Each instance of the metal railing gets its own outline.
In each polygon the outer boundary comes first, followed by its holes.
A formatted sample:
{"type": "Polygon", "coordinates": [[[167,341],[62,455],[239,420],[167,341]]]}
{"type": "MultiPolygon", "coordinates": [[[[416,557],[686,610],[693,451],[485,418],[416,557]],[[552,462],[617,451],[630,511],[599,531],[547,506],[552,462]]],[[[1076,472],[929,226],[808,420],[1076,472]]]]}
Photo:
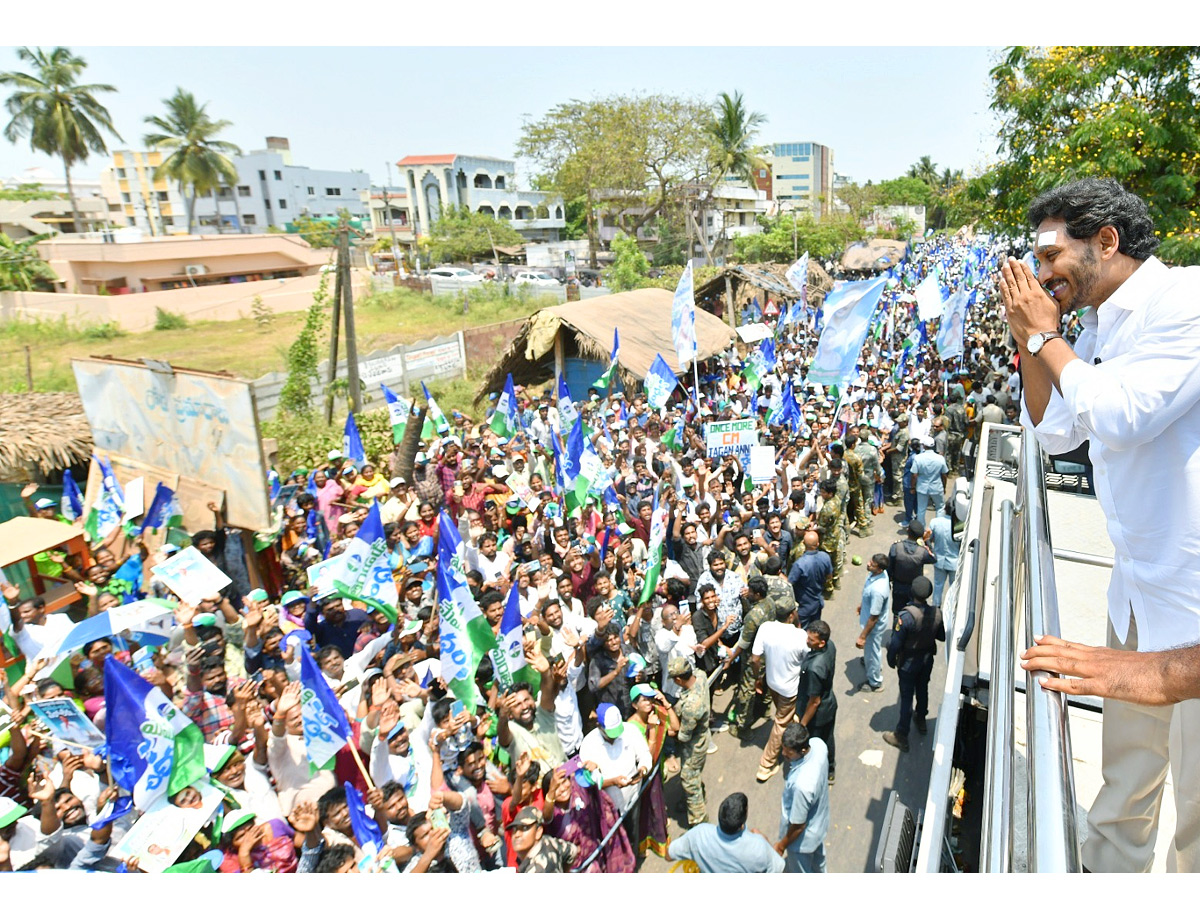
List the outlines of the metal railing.
{"type": "MultiPolygon", "coordinates": [[[[1081,872],[1080,846],[1067,700],[1063,694],[1042,689],[1037,680],[1041,672],[1027,671],[1025,690],[1027,756],[1028,872],[1081,872]]],[[[1025,647],[1031,644],[1035,635],[1060,634],[1057,592],[1041,450],[1033,434],[1022,433],[1016,511],[1009,521],[1013,524],[1012,585],[1012,606],[996,609],[996,622],[1024,607],[1025,647]]],[[[1002,690],[1001,681],[1012,679],[1013,653],[993,667],[992,703],[1002,690]]],[[[1013,803],[1004,803],[1004,815],[998,816],[1001,832],[1011,839],[1013,803]]],[[[991,843],[998,866],[1004,863],[996,838],[993,834],[991,843]]],[[[1005,718],[1011,723],[1013,691],[1004,693],[1010,704],[1005,718]]],[[[1010,758],[1016,751],[1011,741],[1003,748],[1010,758]]],[[[991,789],[1002,789],[1002,785],[994,784],[991,789]]]]}
{"type": "Polygon", "coordinates": [[[1015,642],[1014,549],[1014,530],[1015,508],[1010,500],[1001,503],[998,571],[995,599],[987,739],[988,752],[985,772],[984,811],[982,823],[981,867],[984,872],[1005,873],[1012,871],[1013,853],[1012,811],[1014,804],[1014,704],[1015,678],[1013,662],[1015,642]]]}

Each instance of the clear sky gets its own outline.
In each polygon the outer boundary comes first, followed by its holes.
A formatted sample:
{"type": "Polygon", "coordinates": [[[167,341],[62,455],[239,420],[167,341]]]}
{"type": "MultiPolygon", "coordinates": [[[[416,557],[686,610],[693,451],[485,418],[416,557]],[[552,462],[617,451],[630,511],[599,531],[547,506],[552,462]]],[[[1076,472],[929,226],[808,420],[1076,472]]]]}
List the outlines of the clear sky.
{"type": "MultiPolygon", "coordinates": [[[[989,163],[996,148],[994,117],[990,114],[988,73],[996,50],[980,47],[668,47],[590,48],[568,47],[90,47],[78,42],[69,45],[87,60],[86,82],[114,84],[119,91],[103,98],[124,141],[109,146],[141,148],[145,116],[162,112],[162,101],[180,85],[208,103],[210,114],[233,123],[223,136],[247,151],[263,148],[266,135],[289,137],[295,164],[316,168],[366,170],[377,185],[386,179],[385,165],[407,154],[453,152],[513,158],[524,117],[538,118],[558,103],[624,92],[663,92],[712,100],[722,91],[741,90],[750,109],[768,115],[757,141],[815,141],[833,148],[836,172],[859,182],[898,177],[922,155],[930,155],[939,168],[963,169],[968,175],[989,163]]],[[[36,165],[60,172],[61,163],[0,138],[0,178],[36,165]]],[[[12,46],[0,48],[0,72],[21,68],[12,46]]],[[[95,178],[108,161],[93,157],[72,172],[95,178]]]]}

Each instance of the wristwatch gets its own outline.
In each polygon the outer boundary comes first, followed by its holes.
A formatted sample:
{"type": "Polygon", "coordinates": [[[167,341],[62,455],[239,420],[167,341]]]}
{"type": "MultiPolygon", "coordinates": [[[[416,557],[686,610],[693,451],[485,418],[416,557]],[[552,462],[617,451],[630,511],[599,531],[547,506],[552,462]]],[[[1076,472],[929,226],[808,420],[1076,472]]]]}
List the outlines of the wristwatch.
{"type": "Polygon", "coordinates": [[[1055,331],[1048,331],[1035,334],[1030,337],[1027,342],[1027,350],[1031,356],[1036,357],[1046,343],[1056,338],[1060,339],[1064,336],[1055,331]]]}

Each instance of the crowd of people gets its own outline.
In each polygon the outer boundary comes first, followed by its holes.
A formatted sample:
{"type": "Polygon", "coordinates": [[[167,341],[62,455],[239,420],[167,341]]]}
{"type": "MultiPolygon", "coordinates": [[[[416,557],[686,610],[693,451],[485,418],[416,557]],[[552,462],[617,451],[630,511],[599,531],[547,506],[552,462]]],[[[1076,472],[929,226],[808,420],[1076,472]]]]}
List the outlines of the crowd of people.
{"type": "MultiPolygon", "coordinates": [[[[196,781],[168,788],[172,807],[202,810],[191,837],[171,860],[176,871],[467,872],[514,867],[520,872],[632,872],[648,852],[710,871],[825,871],[830,786],[836,784],[836,699],[832,686],[838,648],[863,651],[866,690],[885,690],[883,662],[896,668],[902,715],[886,740],[907,751],[910,724],[923,734],[941,599],[956,570],[961,511],[954,478],[970,474],[982,422],[1017,423],[1021,391],[994,280],[1005,246],[989,241],[939,236],[918,244],[892,269],[854,375],[841,386],[824,387],[807,377],[822,325],[818,305],[798,316],[784,305],[767,348],[733,348],[698,365],[699,384],[682,383],[661,408],[615,382],[595,386],[577,404],[517,385],[516,433],[454,411],[402,475],[399,455],[372,461],[346,458],[340,448],[292,472],[272,473],[273,492],[287,497],[278,533],[260,537],[260,587],[255,590],[237,538],[214,503],[214,527],[191,535],[192,546],[229,577],[227,586],[197,603],[177,603],[164,642],[144,641],[136,629],[98,638],[60,660],[41,653],[72,622],[6,585],[12,640],[27,662],[3,687],[10,720],[0,762],[0,867],[137,871],[146,861],[116,851],[142,814],[102,746],[67,743],[33,714],[32,701],[68,697],[101,733],[114,726],[105,709],[114,665],[126,666],[164,695],[203,733],[203,765],[196,781]],[[439,541],[450,522],[462,537],[459,560],[473,602],[498,640],[518,621],[524,669],[503,679],[494,649],[473,671],[475,703],[442,679],[446,626],[439,586],[439,541]],[[747,735],[765,715],[772,723],[758,760],[758,782],[785,773],[779,832],[770,839],[746,830],[747,795],[726,796],[712,825],[705,769],[716,731],[747,735]],[[347,596],[312,570],[353,550],[356,535],[378,515],[398,600],[392,609],[347,596]],[[310,757],[304,663],[310,654],[344,714],[349,736],[323,769],[310,757]],[[944,295],[969,294],[959,352],[939,356],[935,317],[924,320],[912,292],[935,273],[944,295]],[[903,510],[905,536],[886,553],[870,554],[862,597],[844,595],[849,539],[869,536],[889,505],[903,510]],[[748,457],[709,452],[706,425],[748,418],[774,454],[773,471],[752,473],[748,457]],[[572,485],[565,442],[580,418],[602,473],[585,491],[572,485]],[[832,599],[859,604],[861,630],[836,635],[822,613],[832,599]],[[690,830],[672,832],[662,790],[678,777],[690,830]],[[729,711],[714,714],[714,697],[726,691],[729,711]]],[[[45,573],[76,580],[93,618],[146,596],[177,600],[151,569],[182,550],[119,528],[99,541],[89,566],[54,552],[37,562],[45,573]]],[[[30,514],[54,517],[56,506],[38,500],[30,514]]]]}

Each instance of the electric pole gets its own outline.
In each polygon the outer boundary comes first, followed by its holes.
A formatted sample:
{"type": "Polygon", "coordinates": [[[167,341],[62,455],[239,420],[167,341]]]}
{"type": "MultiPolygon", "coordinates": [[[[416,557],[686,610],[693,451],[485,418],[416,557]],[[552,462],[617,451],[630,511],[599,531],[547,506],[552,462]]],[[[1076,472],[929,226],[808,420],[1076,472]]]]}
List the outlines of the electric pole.
{"type": "Polygon", "coordinates": [[[390,194],[392,186],[391,164],[387,163],[387,191],[385,194],[385,206],[389,231],[391,235],[391,240],[393,252],[393,258],[396,269],[396,273],[394,278],[399,276],[400,270],[400,258],[395,230],[395,224],[391,214],[390,199],[390,194]]]}

